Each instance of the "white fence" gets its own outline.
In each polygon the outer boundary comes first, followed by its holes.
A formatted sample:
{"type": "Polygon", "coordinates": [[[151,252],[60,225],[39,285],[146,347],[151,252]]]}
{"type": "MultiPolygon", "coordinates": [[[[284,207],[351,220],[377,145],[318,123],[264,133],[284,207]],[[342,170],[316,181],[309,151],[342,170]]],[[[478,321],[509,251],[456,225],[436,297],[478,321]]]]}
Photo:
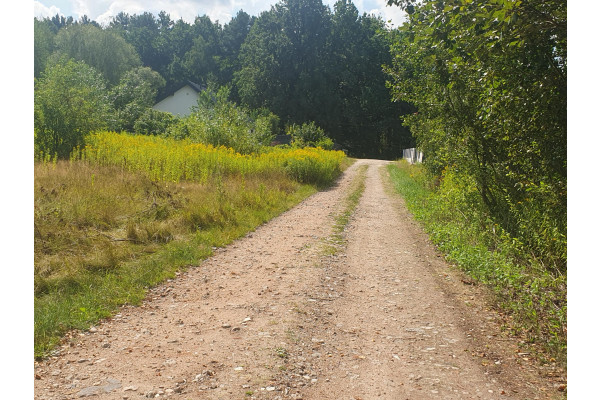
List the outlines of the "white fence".
{"type": "Polygon", "coordinates": [[[406,160],[410,163],[412,164],[417,163],[422,163],[423,157],[423,153],[415,148],[411,148],[407,149],[403,149],[403,153],[402,158],[406,160]]]}

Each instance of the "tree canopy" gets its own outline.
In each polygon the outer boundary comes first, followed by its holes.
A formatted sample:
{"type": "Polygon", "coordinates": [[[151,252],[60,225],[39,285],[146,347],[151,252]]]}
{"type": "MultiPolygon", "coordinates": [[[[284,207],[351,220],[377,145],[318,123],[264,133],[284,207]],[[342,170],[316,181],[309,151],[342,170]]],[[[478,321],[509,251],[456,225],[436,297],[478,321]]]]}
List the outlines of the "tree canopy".
{"type": "Polygon", "coordinates": [[[234,80],[242,103],[252,107],[268,107],[285,121],[300,124],[306,121],[314,121],[328,132],[335,141],[355,156],[389,158],[398,157],[402,148],[413,145],[409,131],[401,125],[400,115],[411,110],[406,104],[392,104],[389,100],[389,93],[385,85],[386,78],[381,65],[391,61],[389,50],[392,36],[381,19],[366,15],[360,16],[353,3],[341,0],[335,4],[333,13],[318,0],[284,0],[258,17],[240,51],[240,67],[234,80]]]}
{"type": "Polygon", "coordinates": [[[100,73],[83,62],[61,59],[53,65],[47,68],[35,85],[34,119],[35,137],[34,142],[38,156],[57,156],[61,158],[68,158],[75,147],[83,144],[83,137],[90,132],[108,127],[111,123],[111,104],[108,98],[105,82],[100,73]]]}
{"type": "Polygon", "coordinates": [[[66,57],[81,61],[101,72],[107,81],[112,85],[116,84],[124,73],[133,68],[141,65],[140,59],[133,46],[114,33],[97,27],[91,24],[77,24],[61,29],[55,37],[56,53],[58,57],[66,57]]]}
{"type": "Polygon", "coordinates": [[[399,33],[392,50],[394,56],[392,66],[387,69],[394,98],[415,105],[419,113],[405,118],[419,146],[424,152],[431,172],[439,174],[446,168],[455,168],[474,179],[481,199],[490,217],[512,235],[527,243],[541,257],[551,253],[559,256],[547,262],[562,269],[566,256],[566,195],[566,119],[567,83],[566,0],[463,0],[414,2],[404,0],[390,2],[401,4],[410,14],[410,21],[399,33]]]}

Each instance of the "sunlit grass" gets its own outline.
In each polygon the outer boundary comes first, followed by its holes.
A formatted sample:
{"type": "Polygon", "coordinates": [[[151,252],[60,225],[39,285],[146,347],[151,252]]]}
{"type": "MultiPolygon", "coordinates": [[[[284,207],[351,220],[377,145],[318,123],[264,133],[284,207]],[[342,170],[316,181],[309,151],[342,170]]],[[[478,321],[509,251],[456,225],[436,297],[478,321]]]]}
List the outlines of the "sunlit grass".
{"type": "Polygon", "coordinates": [[[326,185],[339,175],[341,164],[346,157],[342,151],[328,151],[317,148],[294,149],[290,148],[265,148],[262,152],[254,154],[240,154],[229,148],[206,145],[185,140],[177,140],[159,137],[109,132],[100,132],[87,136],[86,146],[74,154],[74,157],[103,165],[114,165],[121,166],[131,171],[142,171],[155,181],[163,181],[178,182],[183,180],[199,182],[205,182],[214,176],[249,175],[271,176],[275,174],[283,174],[290,178],[302,183],[326,185]]]}

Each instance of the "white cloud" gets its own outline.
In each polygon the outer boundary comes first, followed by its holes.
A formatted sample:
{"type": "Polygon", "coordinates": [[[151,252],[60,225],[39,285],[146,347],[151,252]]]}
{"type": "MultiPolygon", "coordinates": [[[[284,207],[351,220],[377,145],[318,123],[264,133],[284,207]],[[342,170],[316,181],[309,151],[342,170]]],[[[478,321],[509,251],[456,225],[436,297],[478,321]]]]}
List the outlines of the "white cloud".
{"type": "Polygon", "coordinates": [[[53,5],[49,7],[48,7],[44,5],[38,1],[34,1],[34,17],[43,18],[52,17],[56,15],[57,14],[64,16],[64,15],[59,8],[53,5]]]}
{"type": "Polygon", "coordinates": [[[407,14],[403,11],[397,6],[387,6],[387,0],[375,0],[376,6],[377,8],[372,9],[369,13],[381,16],[388,26],[394,27],[396,28],[402,25],[404,21],[408,21],[407,14]],[[391,20],[391,23],[387,22],[391,20]]]}
{"type": "MultiPolygon", "coordinates": [[[[70,0],[72,11],[64,9],[63,12],[70,12],[74,19],[78,19],[85,15],[101,24],[107,24],[120,12],[131,14],[140,14],[144,12],[149,12],[156,15],[163,10],[170,14],[172,20],[182,19],[187,22],[192,23],[197,16],[208,15],[213,22],[218,21],[222,24],[226,24],[241,9],[251,15],[257,16],[262,12],[270,9],[278,0],[145,0],[70,0]]],[[[392,20],[395,26],[401,25],[403,18],[403,12],[397,7],[386,7],[386,0],[353,0],[361,15],[364,11],[381,16],[385,21],[392,20]]],[[[34,1],[35,16],[52,16],[61,13],[60,8],[54,5],[46,6],[38,0],[34,1]]],[[[332,10],[336,0],[323,0],[332,10]]],[[[57,4],[60,0],[40,0],[47,4],[57,4]]]]}
{"type": "Polygon", "coordinates": [[[73,17],[77,19],[85,15],[101,24],[107,24],[120,12],[131,14],[140,14],[144,12],[149,12],[155,15],[164,10],[170,15],[172,20],[182,19],[187,22],[192,23],[197,16],[208,15],[213,22],[218,21],[223,24],[228,22],[236,14],[238,10],[242,9],[252,15],[257,15],[262,11],[270,9],[271,3],[275,4],[275,0],[253,0],[249,1],[229,0],[152,0],[148,1],[134,0],[73,0],[73,17]]]}

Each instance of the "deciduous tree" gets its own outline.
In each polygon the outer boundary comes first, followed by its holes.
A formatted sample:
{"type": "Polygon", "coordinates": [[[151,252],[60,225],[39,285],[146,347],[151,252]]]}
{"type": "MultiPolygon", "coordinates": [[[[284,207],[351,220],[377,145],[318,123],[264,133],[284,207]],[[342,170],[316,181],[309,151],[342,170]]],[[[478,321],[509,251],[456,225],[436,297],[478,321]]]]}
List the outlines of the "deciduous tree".
{"type": "Polygon", "coordinates": [[[74,147],[83,144],[83,137],[92,131],[105,128],[111,123],[111,106],[104,80],[99,72],[83,62],[63,59],[52,66],[48,67],[40,79],[36,79],[35,85],[34,120],[34,140],[37,157],[47,156],[57,156],[61,158],[68,158],[74,147]]]}
{"type": "Polygon", "coordinates": [[[393,66],[388,70],[395,99],[409,101],[418,108],[418,113],[406,119],[427,159],[427,163],[433,172],[440,173],[445,167],[454,166],[475,179],[480,196],[490,218],[524,243],[548,264],[560,269],[566,266],[566,74],[567,66],[566,43],[566,0],[478,0],[424,1],[415,6],[411,0],[391,1],[400,4],[410,13],[410,23],[400,32],[398,41],[393,50],[394,55],[393,66]]]}
{"type": "Polygon", "coordinates": [[[116,120],[117,124],[113,129],[116,130],[124,130],[133,133],[135,121],[149,108],[153,105],[158,92],[165,84],[165,80],[156,72],[147,67],[138,67],[125,73],[119,84],[111,90],[111,97],[117,116],[116,120]]]}
{"type": "Polygon", "coordinates": [[[34,76],[39,77],[44,70],[48,59],[54,50],[54,40],[55,34],[52,30],[50,24],[46,21],[41,21],[37,19],[34,19],[34,76]]]}
{"type": "Polygon", "coordinates": [[[114,33],[97,27],[91,24],[85,25],[72,25],[59,31],[56,37],[56,51],[55,60],[65,57],[83,61],[93,67],[103,75],[109,83],[113,85],[117,84],[123,74],[133,68],[142,65],[134,48],[121,37],[114,33]]]}

